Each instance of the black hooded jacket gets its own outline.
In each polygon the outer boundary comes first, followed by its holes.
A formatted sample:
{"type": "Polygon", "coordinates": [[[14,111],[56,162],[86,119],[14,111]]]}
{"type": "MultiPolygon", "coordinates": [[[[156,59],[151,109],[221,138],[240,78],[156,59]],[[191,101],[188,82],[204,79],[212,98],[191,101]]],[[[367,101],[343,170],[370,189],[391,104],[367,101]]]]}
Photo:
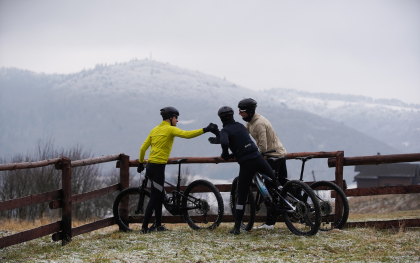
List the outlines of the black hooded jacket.
{"type": "Polygon", "coordinates": [[[238,163],[244,162],[244,161],[256,158],[261,155],[258,150],[258,148],[252,140],[245,126],[240,123],[234,121],[234,119],[229,119],[231,120],[223,121],[223,128],[220,132],[220,139],[222,148],[224,153],[227,153],[229,148],[230,148],[238,163]]]}

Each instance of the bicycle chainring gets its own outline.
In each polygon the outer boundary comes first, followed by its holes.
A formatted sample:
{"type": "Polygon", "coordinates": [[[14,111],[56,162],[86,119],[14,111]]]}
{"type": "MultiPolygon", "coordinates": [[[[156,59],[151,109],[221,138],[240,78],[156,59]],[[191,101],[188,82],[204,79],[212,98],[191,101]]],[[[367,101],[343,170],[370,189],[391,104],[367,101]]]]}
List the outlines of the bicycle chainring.
{"type": "Polygon", "coordinates": [[[139,218],[144,216],[144,211],[142,210],[137,210],[137,206],[135,205],[134,205],[129,208],[129,216],[135,219],[139,219],[139,218]]]}
{"type": "Polygon", "coordinates": [[[320,202],[320,204],[322,216],[328,215],[332,214],[333,208],[332,209],[332,204],[328,201],[324,201],[320,202]]]}
{"type": "Polygon", "coordinates": [[[295,203],[295,207],[296,209],[293,213],[293,217],[298,218],[300,219],[306,217],[308,213],[308,209],[305,203],[301,201],[299,201],[295,203]]]}

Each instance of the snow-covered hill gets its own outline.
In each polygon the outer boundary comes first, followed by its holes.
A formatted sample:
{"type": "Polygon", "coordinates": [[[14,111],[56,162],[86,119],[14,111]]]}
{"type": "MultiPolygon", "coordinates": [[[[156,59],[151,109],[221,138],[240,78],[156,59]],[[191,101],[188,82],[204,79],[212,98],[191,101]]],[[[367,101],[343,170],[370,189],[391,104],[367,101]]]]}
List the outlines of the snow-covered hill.
{"type": "MultiPolygon", "coordinates": [[[[221,106],[228,105],[234,108],[242,98],[252,97],[258,101],[258,111],[270,120],[288,152],[313,151],[328,151],[345,150],[345,156],[372,155],[378,152],[385,154],[402,152],[389,145],[389,139],[379,140],[379,135],[373,132],[368,135],[360,131],[359,126],[352,126],[349,118],[342,120],[340,116],[346,116],[354,110],[350,109],[340,113],[318,103],[321,99],[329,103],[338,99],[325,99],[321,97],[311,98],[313,94],[290,90],[277,89],[269,91],[256,91],[244,88],[222,79],[202,73],[150,60],[134,60],[129,62],[111,65],[99,65],[92,69],[66,75],[52,75],[40,74],[18,69],[0,69],[0,158],[28,151],[34,147],[38,139],[48,137],[54,138],[57,145],[64,147],[78,143],[91,150],[97,156],[123,152],[135,159],[138,155],[139,148],[151,129],[161,121],[158,109],[169,105],[177,107],[181,113],[179,127],[186,130],[202,128],[210,122],[221,124],[216,112],[221,106]],[[304,100],[318,99],[310,103],[304,100]]],[[[208,134],[190,140],[176,139],[171,156],[215,156],[220,154],[220,148],[207,142],[208,134]]],[[[216,179],[232,179],[238,174],[237,164],[212,165],[192,165],[192,169],[195,173],[216,179]]],[[[333,179],[334,170],[327,168],[326,160],[313,160],[307,164],[306,172],[312,179],[311,171],[314,170],[318,179],[333,179]]],[[[288,167],[292,178],[298,177],[300,169],[300,162],[290,160],[288,167]]],[[[348,168],[345,177],[348,182],[352,181],[352,168],[348,168]]],[[[361,112],[350,116],[356,120],[365,121],[361,112]]],[[[401,131],[403,137],[409,129],[406,123],[402,122],[401,131]]],[[[410,115],[403,111],[399,111],[402,119],[410,115]]],[[[369,116],[372,111],[368,111],[364,114],[369,116]]],[[[236,115],[238,121],[245,123],[236,115]]],[[[391,120],[391,124],[400,120],[391,120]]],[[[350,100],[346,96],[343,101],[350,100]]],[[[331,97],[336,95],[324,94],[331,97]]]]}

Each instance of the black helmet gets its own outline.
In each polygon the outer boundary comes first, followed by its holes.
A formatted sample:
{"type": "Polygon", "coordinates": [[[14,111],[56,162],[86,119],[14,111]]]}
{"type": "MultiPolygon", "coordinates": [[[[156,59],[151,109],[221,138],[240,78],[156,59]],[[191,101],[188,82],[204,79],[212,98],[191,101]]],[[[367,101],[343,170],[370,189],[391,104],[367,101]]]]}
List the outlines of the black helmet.
{"type": "Polygon", "coordinates": [[[232,118],[234,114],[234,112],[232,108],[228,106],[225,106],[221,107],[218,111],[218,116],[222,119],[228,118],[232,118]]]}
{"type": "Polygon", "coordinates": [[[160,110],[160,113],[163,118],[163,120],[169,119],[173,117],[174,116],[179,116],[179,112],[176,108],[172,107],[165,107],[160,110]]]}
{"type": "Polygon", "coordinates": [[[246,110],[248,109],[253,110],[257,107],[257,103],[254,99],[250,98],[249,98],[241,100],[238,104],[238,108],[242,110],[246,110]]]}

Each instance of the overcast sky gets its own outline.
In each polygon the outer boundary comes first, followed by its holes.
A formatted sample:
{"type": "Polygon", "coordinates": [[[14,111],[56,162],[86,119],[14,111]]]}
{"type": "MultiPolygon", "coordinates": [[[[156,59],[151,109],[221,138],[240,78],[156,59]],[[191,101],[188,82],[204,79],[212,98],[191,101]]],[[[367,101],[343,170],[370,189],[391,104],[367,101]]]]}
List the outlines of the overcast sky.
{"type": "Polygon", "coordinates": [[[277,0],[190,0],[147,1],[135,0],[116,1],[76,0],[69,1],[51,0],[0,0],[0,67],[13,67],[47,73],[72,73],[93,67],[97,64],[111,64],[150,57],[154,60],[220,77],[245,87],[253,89],[267,89],[277,87],[292,88],[314,92],[329,92],[364,95],[376,98],[396,98],[409,103],[420,103],[420,1],[416,0],[287,1],[277,0]]]}

